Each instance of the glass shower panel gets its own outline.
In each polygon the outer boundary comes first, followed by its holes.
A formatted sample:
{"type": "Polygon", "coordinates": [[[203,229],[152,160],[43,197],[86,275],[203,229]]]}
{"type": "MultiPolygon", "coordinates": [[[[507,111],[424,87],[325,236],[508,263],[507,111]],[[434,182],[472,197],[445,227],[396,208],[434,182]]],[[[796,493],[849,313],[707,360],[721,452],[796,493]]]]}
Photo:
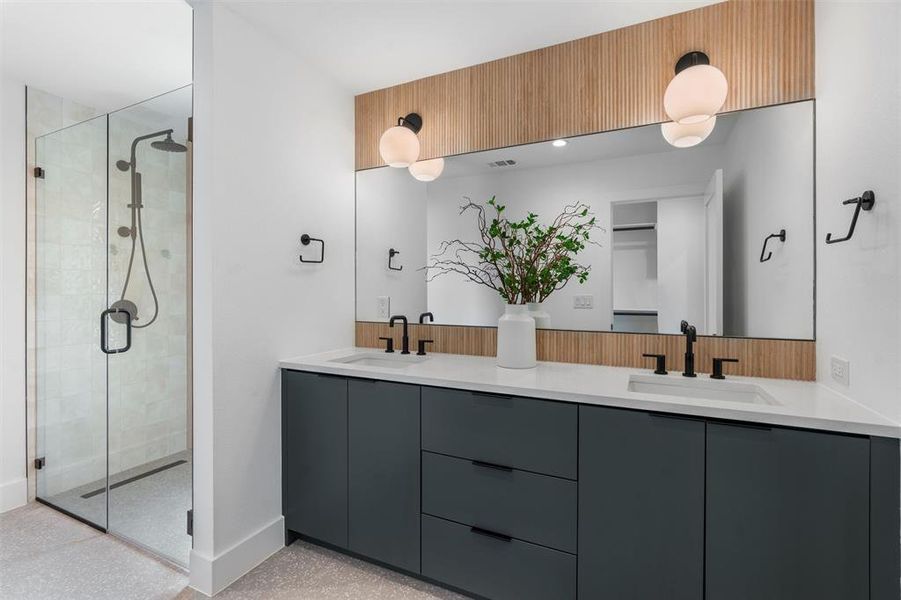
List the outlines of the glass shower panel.
{"type": "Polygon", "coordinates": [[[110,308],[122,311],[111,315],[112,320],[125,322],[126,312],[132,317],[130,350],[109,356],[109,530],[177,563],[187,565],[192,540],[186,533],[186,513],[192,507],[188,349],[189,332],[188,295],[189,286],[188,128],[192,107],[192,88],[186,87],[109,115],[109,267],[108,290],[110,308]]]}
{"type": "Polygon", "coordinates": [[[106,480],[107,476],[107,359],[99,347],[100,314],[106,308],[107,268],[106,252],[107,224],[107,116],[102,116],[35,139],[35,165],[44,172],[35,179],[36,217],[36,272],[34,281],[36,302],[36,397],[37,405],[36,458],[36,497],[100,528],[107,528],[106,480]]]}

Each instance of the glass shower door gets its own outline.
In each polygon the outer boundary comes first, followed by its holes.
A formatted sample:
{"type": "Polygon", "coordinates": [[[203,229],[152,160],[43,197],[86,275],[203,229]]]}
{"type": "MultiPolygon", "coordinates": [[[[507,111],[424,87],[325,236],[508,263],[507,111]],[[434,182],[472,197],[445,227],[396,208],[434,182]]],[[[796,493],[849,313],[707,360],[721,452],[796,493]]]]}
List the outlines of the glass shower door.
{"type": "Polygon", "coordinates": [[[41,170],[35,173],[36,229],[35,319],[37,428],[36,433],[36,498],[101,529],[107,528],[107,356],[99,349],[100,315],[107,306],[107,116],[102,116],[35,139],[36,166],[41,170]]]}
{"type": "Polygon", "coordinates": [[[192,88],[186,87],[109,114],[109,267],[108,288],[109,308],[123,312],[111,315],[111,321],[131,320],[131,349],[109,356],[109,530],[181,565],[187,565],[192,541],[186,530],[186,513],[192,506],[192,480],[188,345],[189,321],[188,302],[189,261],[188,208],[188,125],[192,107],[192,88]]]}
{"type": "Polygon", "coordinates": [[[192,108],[191,86],[41,137],[35,141],[36,178],[35,365],[37,402],[36,485],[37,499],[92,525],[126,539],[176,563],[187,566],[191,539],[186,530],[186,516],[192,505],[190,358],[190,184],[188,127],[192,108]]]}

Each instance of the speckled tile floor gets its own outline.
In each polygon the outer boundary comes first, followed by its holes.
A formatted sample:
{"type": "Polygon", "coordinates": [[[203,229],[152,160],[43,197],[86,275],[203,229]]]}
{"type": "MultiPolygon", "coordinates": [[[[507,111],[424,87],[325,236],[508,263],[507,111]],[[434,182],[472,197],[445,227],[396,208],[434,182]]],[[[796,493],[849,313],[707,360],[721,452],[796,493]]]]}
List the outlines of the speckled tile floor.
{"type": "Polygon", "coordinates": [[[56,495],[47,499],[51,503],[100,525],[106,524],[110,531],[135,542],[183,566],[188,566],[191,538],[186,533],[186,513],[192,503],[191,457],[189,452],[178,453],[117,474],[112,477],[110,483],[115,484],[149,472],[159,467],[181,461],[185,463],[146,476],[112,489],[109,501],[109,513],[107,521],[107,502],[106,491],[84,499],[85,494],[104,488],[105,481],[94,482],[56,495]]]}
{"type": "Polygon", "coordinates": [[[188,583],[186,574],[108,535],[102,533],[43,505],[33,503],[0,515],[0,598],[6,600],[168,600],[182,596],[188,583]]]}
{"type": "MultiPolygon", "coordinates": [[[[290,546],[283,549],[216,596],[216,600],[439,600],[462,600],[466,597],[402,574],[308,543],[297,541],[290,546]]],[[[204,598],[198,594],[196,598],[204,598]]]]}
{"type": "MultiPolygon", "coordinates": [[[[0,599],[12,600],[201,600],[207,597],[188,588],[185,574],[111,536],[102,533],[40,504],[32,504],[0,515],[0,599]]],[[[310,544],[299,541],[280,551],[215,597],[224,600],[461,600],[465,597],[407,576],[310,544]]]]}

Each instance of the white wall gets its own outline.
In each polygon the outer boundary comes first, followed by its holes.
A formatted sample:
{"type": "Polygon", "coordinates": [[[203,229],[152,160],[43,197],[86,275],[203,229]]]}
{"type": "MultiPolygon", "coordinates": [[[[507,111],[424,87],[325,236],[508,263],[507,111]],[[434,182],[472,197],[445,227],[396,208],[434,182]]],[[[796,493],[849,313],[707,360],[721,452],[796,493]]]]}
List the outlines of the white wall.
{"type": "Polygon", "coordinates": [[[26,465],[25,312],[25,266],[26,262],[25,230],[26,210],[25,197],[26,175],[25,162],[26,134],[24,84],[0,74],[0,290],[0,396],[0,513],[25,503],[27,498],[26,465]]]}
{"type": "Polygon", "coordinates": [[[814,300],[812,203],[814,195],[813,151],[814,139],[814,122],[811,104],[805,102],[745,112],[737,119],[725,147],[724,180],[724,303],[725,331],[732,335],[810,339],[814,337],[814,323],[811,317],[814,300]],[[786,243],[773,238],[767,246],[773,257],[765,263],[758,262],[765,236],[786,229],[786,243]]]}
{"type": "Polygon", "coordinates": [[[281,433],[279,359],[353,344],[354,323],[353,97],[220,3],[195,2],[194,326],[195,530],[191,564],[191,585],[207,593],[218,591],[281,547],[284,537],[281,501],[281,433]],[[299,263],[300,237],[304,232],[326,240],[326,262],[320,266],[299,263]]]}
{"type": "Polygon", "coordinates": [[[817,193],[817,379],[890,418],[901,418],[901,262],[901,112],[901,4],[894,2],[816,2],[817,193]],[[853,240],[828,246],[823,241],[827,232],[846,233],[852,210],[840,202],[855,197],[868,188],[876,192],[875,210],[861,215],[853,240]],[[831,380],[830,359],[834,354],[850,360],[850,388],[831,380]]]}
{"type": "Polygon", "coordinates": [[[427,204],[426,184],[413,178],[407,169],[387,168],[362,171],[356,174],[357,191],[356,206],[356,319],[364,321],[387,320],[378,314],[377,296],[390,296],[390,315],[405,314],[412,322],[421,313],[427,311],[425,260],[427,249],[425,221],[427,204]],[[389,247],[401,252],[392,260],[392,267],[403,267],[402,271],[389,270],[387,265],[389,247]]]}

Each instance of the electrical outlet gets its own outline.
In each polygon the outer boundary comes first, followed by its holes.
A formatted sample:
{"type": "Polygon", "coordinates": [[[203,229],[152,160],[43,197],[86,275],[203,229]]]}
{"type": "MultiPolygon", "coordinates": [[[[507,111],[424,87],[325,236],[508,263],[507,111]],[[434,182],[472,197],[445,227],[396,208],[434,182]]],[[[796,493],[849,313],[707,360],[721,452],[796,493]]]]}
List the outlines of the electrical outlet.
{"type": "Polygon", "coordinates": [[[378,318],[382,319],[386,319],[390,318],[390,296],[378,296],[377,299],[377,312],[378,318]]]}
{"type": "Polygon", "coordinates": [[[593,309],[593,295],[573,295],[573,309],[593,309]]]}
{"type": "Polygon", "coordinates": [[[831,357],[831,374],[833,379],[846,386],[850,386],[850,361],[834,356],[831,357]]]}

